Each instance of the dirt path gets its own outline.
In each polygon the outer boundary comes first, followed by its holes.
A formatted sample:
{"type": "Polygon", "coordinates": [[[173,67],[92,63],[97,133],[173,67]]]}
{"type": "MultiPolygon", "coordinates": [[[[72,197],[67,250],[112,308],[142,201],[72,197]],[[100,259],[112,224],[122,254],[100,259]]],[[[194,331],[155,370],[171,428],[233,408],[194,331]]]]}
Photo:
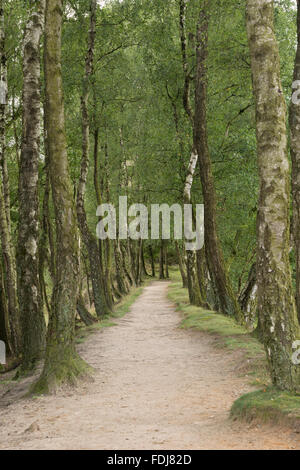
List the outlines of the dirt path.
{"type": "Polygon", "coordinates": [[[237,378],[233,356],[213,348],[211,338],[207,335],[185,331],[178,329],[179,317],[166,297],[167,283],[155,282],[146,288],[141,296],[132,307],[131,312],[114,327],[106,329],[89,337],[79,348],[82,355],[96,370],[94,383],[83,384],[75,390],[61,392],[57,396],[43,397],[33,400],[23,400],[16,404],[0,408],[0,449],[139,449],[300,449],[300,437],[290,431],[277,428],[250,426],[228,420],[228,412],[235,398],[249,389],[244,379],[237,378]]]}

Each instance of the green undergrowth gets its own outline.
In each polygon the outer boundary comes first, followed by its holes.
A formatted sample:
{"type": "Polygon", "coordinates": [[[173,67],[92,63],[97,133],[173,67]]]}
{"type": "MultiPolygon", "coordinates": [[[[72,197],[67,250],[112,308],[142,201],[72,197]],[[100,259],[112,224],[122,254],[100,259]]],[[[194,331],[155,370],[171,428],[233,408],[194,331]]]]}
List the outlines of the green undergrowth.
{"type": "Polygon", "coordinates": [[[129,312],[130,308],[135,301],[141,294],[145,286],[149,281],[145,281],[142,287],[135,288],[115,306],[114,311],[108,316],[107,316],[100,321],[90,326],[82,326],[77,329],[76,338],[76,343],[79,344],[84,342],[90,334],[94,333],[104,328],[116,326],[114,319],[118,319],[123,317],[129,312]]]}
{"type": "Polygon", "coordinates": [[[188,291],[183,288],[179,272],[171,270],[171,278],[172,282],[169,288],[168,295],[170,299],[177,305],[177,310],[181,312],[183,316],[180,328],[196,330],[210,334],[214,337],[214,343],[217,348],[222,348],[230,352],[240,353],[239,361],[240,365],[238,368],[239,373],[248,377],[250,384],[256,386],[258,385],[269,386],[269,375],[267,371],[267,367],[264,349],[261,343],[248,332],[244,327],[237,324],[234,319],[218,313],[200,308],[189,304],[188,291]]]}
{"type": "Polygon", "coordinates": [[[300,432],[300,395],[297,396],[290,393],[277,390],[273,387],[269,387],[261,390],[245,394],[235,401],[231,409],[231,418],[245,420],[248,422],[255,420],[265,423],[282,424],[288,424],[296,426],[298,431],[300,432]]]}

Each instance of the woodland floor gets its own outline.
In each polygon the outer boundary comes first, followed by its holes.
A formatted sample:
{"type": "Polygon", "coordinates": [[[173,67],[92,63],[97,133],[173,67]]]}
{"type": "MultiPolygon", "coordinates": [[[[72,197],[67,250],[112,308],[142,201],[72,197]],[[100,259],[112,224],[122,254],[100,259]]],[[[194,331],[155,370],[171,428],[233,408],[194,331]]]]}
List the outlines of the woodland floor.
{"type": "MultiPolygon", "coordinates": [[[[237,355],[216,349],[213,345],[213,338],[207,334],[179,329],[180,316],[167,298],[167,282],[154,282],[147,286],[124,319],[117,320],[117,326],[97,331],[78,347],[80,353],[95,369],[94,381],[82,383],[75,389],[60,391],[57,395],[31,399],[22,399],[12,404],[13,396],[9,391],[0,397],[0,449],[105,449],[109,450],[134,449],[172,449],[176,450],[201,449],[300,449],[300,436],[289,429],[271,426],[234,422],[229,419],[229,411],[234,400],[240,395],[253,389],[244,377],[240,377],[236,370],[237,355]]],[[[26,382],[17,387],[26,387],[26,382]]]]}

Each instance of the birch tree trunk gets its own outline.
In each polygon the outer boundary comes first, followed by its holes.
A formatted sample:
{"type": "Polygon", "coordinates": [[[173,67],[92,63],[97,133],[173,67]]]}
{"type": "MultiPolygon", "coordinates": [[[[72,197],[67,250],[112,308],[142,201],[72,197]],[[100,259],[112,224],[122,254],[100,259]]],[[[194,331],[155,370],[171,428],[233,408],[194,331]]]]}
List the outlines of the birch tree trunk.
{"type": "Polygon", "coordinates": [[[176,251],[179,267],[180,272],[182,280],[183,288],[187,288],[188,286],[187,280],[187,276],[185,272],[185,268],[183,259],[181,251],[181,249],[177,240],[175,240],[175,245],[176,251]]]}
{"type": "MultiPolygon", "coordinates": [[[[194,251],[187,251],[186,257],[187,261],[187,283],[189,295],[189,300],[192,305],[202,306],[204,304],[201,297],[200,292],[196,269],[196,255],[194,251]]],[[[198,159],[198,154],[195,148],[193,148],[191,155],[184,188],[183,199],[183,204],[191,204],[191,191],[194,178],[195,170],[197,165],[198,159]]],[[[189,238],[187,241],[190,242],[189,238]]]]}
{"type": "Polygon", "coordinates": [[[5,153],[6,141],[6,111],[7,103],[7,79],[6,66],[4,18],[4,1],[0,0],[0,160],[2,164],[2,168],[0,182],[0,234],[2,251],[2,255],[4,263],[4,282],[7,300],[8,318],[8,329],[7,333],[9,344],[9,349],[15,357],[19,358],[21,353],[21,337],[19,311],[17,296],[16,264],[15,255],[12,245],[10,229],[10,209],[7,197],[8,185],[7,172],[5,171],[6,165],[5,153]]]}
{"type": "MultiPolygon", "coordinates": [[[[292,98],[290,106],[290,111],[289,116],[291,137],[290,141],[292,164],[292,183],[293,205],[293,220],[292,233],[295,250],[296,264],[296,303],[299,323],[300,321],[300,104],[297,99],[292,98]]],[[[299,90],[300,72],[300,0],[297,0],[297,48],[294,67],[294,80],[299,90]]]]}
{"type": "Polygon", "coordinates": [[[33,368],[44,352],[46,328],[42,304],[41,285],[39,281],[39,258],[38,254],[39,234],[39,222],[38,173],[40,150],[40,125],[41,117],[40,70],[41,66],[40,55],[40,43],[44,28],[45,0],[31,2],[29,17],[25,30],[24,41],[23,74],[23,129],[19,181],[19,219],[17,261],[18,283],[18,292],[22,332],[22,371],[25,372],[33,368]]]}
{"type": "Polygon", "coordinates": [[[51,308],[51,314],[48,329],[46,355],[44,367],[40,378],[32,389],[33,393],[46,393],[65,383],[73,384],[78,376],[87,371],[87,365],[76,353],[74,341],[76,305],[78,296],[79,276],[79,250],[76,215],[68,164],[63,97],[63,89],[61,71],[61,41],[63,6],[63,0],[46,0],[45,41],[45,61],[46,101],[45,109],[47,114],[46,118],[51,182],[56,225],[57,246],[56,257],[56,268],[51,308]]]}
{"type": "Polygon", "coordinates": [[[164,280],[165,278],[164,261],[164,242],[161,238],[160,245],[160,249],[159,266],[159,278],[160,280],[164,280]]]}
{"type": "Polygon", "coordinates": [[[151,275],[154,279],[155,277],[155,263],[154,258],[152,245],[150,243],[149,248],[149,252],[151,264],[151,275]]]}
{"type": "Polygon", "coordinates": [[[7,71],[7,60],[5,48],[5,26],[4,9],[5,1],[1,0],[0,3],[0,48],[1,60],[0,68],[1,66],[0,75],[0,117],[1,139],[1,150],[0,159],[2,182],[2,187],[4,199],[6,216],[7,218],[7,225],[9,233],[11,233],[10,204],[10,196],[9,179],[6,156],[6,138],[5,140],[6,132],[6,124],[7,102],[8,94],[7,71]]]}
{"type": "Polygon", "coordinates": [[[292,289],[289,259],[289,219],[290,197],[290,175],[287,151],[286,108],[280,77],[279,50],[274,32],[273,1],[267,0],[247,0],[247,10],[246,17],[248,38],[250,50],[253,85],[256,108],[257,151],[260,182],[259,208],[257,224],[257,270],[258,292],[258,313],[262,330],[262,336],[270,367],[273,384],[283,390],[300,392],[300,368],[292,363],[293,343],[300,335],[292,289]]]}
{"type": "MultiPolygon", "coordinates": [[[[194,132],[194,117],[190,103],[190,90],[191,74],[189,70],[188,63],[186,28],[186,20],[187,0],[180,0],[179,5],[179,21],[180,29],[181,51],[184,81],[183,94],[183,105],[187,115],[192,125],[194,132]]],[[[187,284],[189,295],[189,300],[191,304],[201,306],[203,303],[201,298],[196,269],[196,256],[194,251],[187,251],[186,257],[187,269],[187,284]]],[[[183,192],[183,204],[191,204],[191,193],[198,156],[197,150],[193,141],[193,146],[185,178],[183,192]]],[[[175,121],[176,126],[177,128],[176,119],[175,121]]],[[[185,240],[189,242],[191,240],[185,240]]]]}
{"type": "Polygon", "coordinates": [[[257,319],[257,284],[256,267],[256,263],[254,263],[251,268],[248,277],[247,281],[239,296],[238,300],[242,311],[244,315],[245,322],[248,327],[252,329],[255,327],[255,323],[257,319]]]}
{"type": "Polygon", "coordinates": [[[4,277],[3,273],[2,262],[0,265],[0,340],[5,342],[7,350],[7,355],[12,355],[11,346],[11,342],[9,336],[10,329],[9,326],[9,317],[7,301],[5,293],[4,277]]]}
{"type": "Polygon", "coordinates": [[[97,0],[91,0],[90,7],[90,24],[88,45],[88,49],[86,57],[85,71],[85,75],[83,83],[83,90],[81,100],[82,122],[82,154],[80,178],[77,191],[77,214],[78,222],[82,238],[88,253],[96,314],[100,317],[109,313],[109,309],[105,297],[103,290],[103,281],[101,270],[102,262],[100,258],[98,245],[96,237],[90,231],[88,226],[84,203],[87,179],[89,167],[90,135],[90,125],[88,111],[89,90],[90,84],[89,85],[90,78],[93,72],[94,52],[96,29],[96,20],[97,0]]]}
{"type": "Polygon", "coordinates": [[[208,41],[208,5],[207,0],[203,0],[201,7],[197,26],[196,45],[196,59],[197,63],[196,70],[195,96],[194,139],[196,151],[199,157],[198,159],[204,204],[204,210],[205,246],[207,262],[213,288],[217,302],[217,308],[224,314],[233,316],[240,322],[242,322],[242,315],[236,298],[233,292],[226,268],[222,250],[218,237],[216,215],[217,210],[216,205],[216,195],[212,167],[208,145],[206,108],[207,96],[207,80],[206,65],[208,41]]]}

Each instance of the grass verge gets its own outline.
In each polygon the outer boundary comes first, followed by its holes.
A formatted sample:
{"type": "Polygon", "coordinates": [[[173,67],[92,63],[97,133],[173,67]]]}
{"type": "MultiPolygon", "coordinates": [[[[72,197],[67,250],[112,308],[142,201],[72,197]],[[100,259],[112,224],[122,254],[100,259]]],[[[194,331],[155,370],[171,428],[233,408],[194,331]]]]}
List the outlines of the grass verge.
{"type": "Polygon", "coordinates": [[[229,352],[240,352],[240,365],[238,368],[239,373],[248,377],[251,385],[258,386],[258,385],[269,386],[269,378],[264,349],[261,343],[255,338],[243,327],[237,324],[234,319],[218,313],[190,305],[188,295],[187,289],[182,288],[180,274],[176,271],[171,271],[171,278],[172,282],[169,288],[168,296],[177,306],[177,310],[183,314],[183,318],[181,324],[181,328],[197,330],[208,333],[214,337],[214,342],[216,347],[225,349],[229,352]]]}
{"type": "Polygon", "coordinates": [[[231,409],[231,417],[234,419],[240,419],[249,422],[256,420],[263,423],[286,424],[296,427],[296,431],[300,433],[300,396],[293,395],[287,392],[283,392],[271,387],[265,389],[245,394],[235,401],[231,409]]]}
{"type": "Polygon", "coordinates": [[[283,392],[270,386],[270,379],[263,345],[244,328],[228,317],[214,312],[190,305],[187,289],[182,288],[180,273],[172,268],[171,273],[171,282],[168,295],[170,300],[177,305],[177,310],[182,313],[183,317],[181,324],[181,328],[197,330],[211,334],[214,338],[216,347],[225,349],[229,352],[239,352],[241,366],[237,368],[239,373],[247,377],[250,384],[256,387],[263,387],[262,390],[257,390],[242,396],[234,402],[231,411],[231,418],[249,421],[256,420],[263,423],[282,424],[292,425],[300,433],[300,397],[287,392],[283,392]]]}

